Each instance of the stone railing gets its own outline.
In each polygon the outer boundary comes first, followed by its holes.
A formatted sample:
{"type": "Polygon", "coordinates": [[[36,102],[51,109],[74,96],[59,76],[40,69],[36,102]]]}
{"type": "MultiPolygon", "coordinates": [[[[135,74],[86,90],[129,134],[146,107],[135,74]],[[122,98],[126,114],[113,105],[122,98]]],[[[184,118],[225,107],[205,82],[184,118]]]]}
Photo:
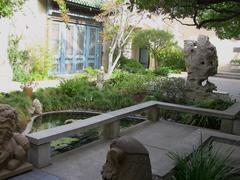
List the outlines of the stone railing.
{"type": "Polygon", "coordinates": [[[31,145],[31,148],[29,154],[29,159],[32,164],[36,167],[40,168],[49,165],[51,161],[51,153],[50,144],[51,142],[60,138],[66,137],[83,132],[84,131],[91,128],[103,126],[103,135],[104,139],[112,139],[118,137],[120,133],[120,119],[121,119],[130,115],[145,111],[148,111],[148,120],[153,122],[159,120],[159,109],[163,109],[194,114],[203,115],[222,118],[221,131],[240,135],[240,119],[239,115],[240,109],[240,103],[236,103],[225,111],[214,110],[187,106],[161,102],[153,101],[149,101],[144,103],[143,103],[118,110],[106,113],[73,123],[49,129],[27,135],[31,145]]]}

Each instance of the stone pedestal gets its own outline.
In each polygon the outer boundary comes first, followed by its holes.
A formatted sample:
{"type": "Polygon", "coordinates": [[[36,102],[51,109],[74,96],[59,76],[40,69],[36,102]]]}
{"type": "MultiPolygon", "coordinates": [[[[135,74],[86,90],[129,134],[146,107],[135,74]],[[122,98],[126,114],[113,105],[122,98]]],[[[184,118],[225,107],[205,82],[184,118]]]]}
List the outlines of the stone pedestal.
{"type": "Polygon", "coordinates": [[[156,107],[153,108],[149,110],[148,110],[147,114],[148,116],[148,120],[153,122],[157,122],[159,120],[160,116],[159,117],[160,113],[159,115],[159,109],[156,107]]]}
{"type": "Polygon", "coordinates": [[[50,143],[47,143],[39,145],[32,144],[29,152],[29,160],[34,166],[38,168],[42,168],[47,166],[51,164],[51,152],[50,143]]]}
{"type": "Polygon", "coordinates": [[[103,130],[103,135],[104,139],[108,140],[109,139],[113,139],[119,137],[120,131],[120,122],[118,121],[116,122],[114,122],[104,125],[103,130]]]}
{"type": "Polygon", "coordinates": [[[23,164],[18,168],[12,171],[6,170],[1,170],[0,173],[0,179],[7,179],[14,176],[18,175],[25,172],[31,171],[33,168],[33,166],[29,163],[26,162],[23,164]]]}

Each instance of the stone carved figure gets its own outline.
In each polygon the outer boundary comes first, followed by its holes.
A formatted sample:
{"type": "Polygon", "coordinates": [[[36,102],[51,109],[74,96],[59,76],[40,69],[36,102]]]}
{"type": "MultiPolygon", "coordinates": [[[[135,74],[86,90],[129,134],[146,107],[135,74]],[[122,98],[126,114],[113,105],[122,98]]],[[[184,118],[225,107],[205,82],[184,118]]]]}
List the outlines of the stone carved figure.
{"type": "Polygon", "coordinates": [[[16,169],[22,165],[26,159],[28,148],[29,150],[29,144],[28,139],[24,136],[18,133],[15,133],[16,127],[17,114],[15,110],[11,107],[8,105],[4,104],[0,104],[0,171],[3,170],[9,170],[11,171],[16,169]]]}
{"type": "Polygon", "coordinates": [[[215,75],[217,73],[218,63],[218,59],[216,50],[215,46],[211,44],[208,37],[204,35],[200,35],[197,40],[198,41],[186,40],[184,41],[184,45],[185,61],[187,69],[188,76],[187,78],[187,82],[188,88],[193,90],[198,90],[207,92],[211,92],[214,90],[216,90],[216,86],[208,81],[208,77],[211,76],[215,75]],[[205,82],[205,84],[202,83],[205,82]]]}
{"type": "Polygon", "coordinates": [[[150,160],[148,151],[146,149],[140,142],[133,138],[129,137],[122,137],[120,138],[112,141],[111,145],[110,146],[110,150],[108,151],[107,156],[106,162],[103,167],[102,172],[101,172],[103,180],[152,180],[152,176],[150,160]]]}
{"type": "Polygon", "coordinates": [[[38,114],[42,114],[43,110],[42,104],[41,103],[38,99],[34,99],[33,101],[32,108],[34,109],[34,113],[38,114]]]}
{"type": "Polygon", "coordinates": [[[104,69],[104,68],[102,65],[99,71],[98,70],[97,79],[97,85],[95,85],[99,88],[98,89],[102,90],[105,76],[104,69]]]}

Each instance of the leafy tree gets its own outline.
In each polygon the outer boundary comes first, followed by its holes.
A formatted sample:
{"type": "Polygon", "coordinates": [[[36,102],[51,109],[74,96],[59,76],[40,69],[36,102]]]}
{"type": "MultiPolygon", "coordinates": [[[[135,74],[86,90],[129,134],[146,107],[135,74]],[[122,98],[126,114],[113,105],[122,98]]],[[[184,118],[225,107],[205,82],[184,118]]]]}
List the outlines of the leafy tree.
{"type": "Polygon", "coordinates": [[[160,30],[151,29],[149,30],[141,30],[135,33],[134,37],[133,38],[133,47],[138,48],[145,48],[149,50],[149,51],[153,56],[155,64],[155,69],[157,65],[157,62],[158,54],[165,49],[175,44],[173,40],[173,35],[166,31],[160,30]]]}
{"type": "Polygon", "coordinates": [[[141,9],[145,9],[162,14],[163,15],[168,15],[170,19],[174,19],[178,21],[182,24],[189,26],[194,26],[198,28],[205,28],[210,30],[214,30],[219,37],[220,38],[224,39],[224,38],[228,39],[233,38],[239,38],[240,34],[240,1],[238,0],[179,0],[131,0],[132,4],[136,4],[141,9]],[[192,18],[192,23],[184,23],[181,21],[185,18],[192,18]]]}
{"type": "Polygon", "coordinates": [[[104,40],[110,42],[110,45],[108,53],[108,69],[107,76],[106,78],[110,77],[110,76],[117,65],[121,56],[122,56],[123,48],[127,43],[132,33],[136,27],[136,26],[142,19],[145,13],[144,11],[139,13],[138,8],[137,10],[134,6],[131,11],[130,9],[130,5],[129,0],[108,0],[104,3],[102,8],[103,12],[97,16],[96,15],[96,20],[104,23],[104,27],[103,36],[104,40]]]}
{"type": "Polygon", "coordinates": [[[5,17],[9,17],[13,15],[14,11],[15,11],[19,9],[20,9],[23,4],[25,0],[0,0],[0,18],[5,17]]]}

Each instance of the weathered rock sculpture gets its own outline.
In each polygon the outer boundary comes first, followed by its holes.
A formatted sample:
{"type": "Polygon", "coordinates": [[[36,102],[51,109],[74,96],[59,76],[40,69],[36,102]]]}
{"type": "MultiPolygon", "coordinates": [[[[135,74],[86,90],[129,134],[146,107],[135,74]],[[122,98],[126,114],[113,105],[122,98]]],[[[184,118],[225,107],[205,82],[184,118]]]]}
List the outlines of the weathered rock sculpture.
{"type": "Polygon", "coordinates": [[[150,163],[149,154],[145,147],[139,142],[135,139],[130,137],[122,137],[120,138],[112,141],[109,152],[107,153],[107,157],[106,162],[103,167],[102,174],[102,178],[105,180],[152,180],[151,164],[150,163]]]}
{"type": "Polygon", "coordinates": [[[10,172],[13,171],[23,165],[25,161],[27,156],[27,152],[29,148],[29,144],[28,139],[24,136],[18,133],[15,133],[16,128],[17,114],[15,110],[11,107],[8,105],[4,104],[0,104],[0,179],[2,179],[6,177],[10,177],[6,174],[12,173],[10,172]]]}
{"type": "Polygon", "coordinates": [[[187,79],[187,85],[189,89],[194,91],[211,92],[214,90],[216,90],[216,86],[208,81],[208,77],[211,76],[215,75],[217,73],[218,63],[218,59],[216,50],[215,46],[211,44],[208,37],[204,35],[200,35],[197,41],[188,40],[184,41],[185,62],[186,64],[188,76],[187,79]]]}

